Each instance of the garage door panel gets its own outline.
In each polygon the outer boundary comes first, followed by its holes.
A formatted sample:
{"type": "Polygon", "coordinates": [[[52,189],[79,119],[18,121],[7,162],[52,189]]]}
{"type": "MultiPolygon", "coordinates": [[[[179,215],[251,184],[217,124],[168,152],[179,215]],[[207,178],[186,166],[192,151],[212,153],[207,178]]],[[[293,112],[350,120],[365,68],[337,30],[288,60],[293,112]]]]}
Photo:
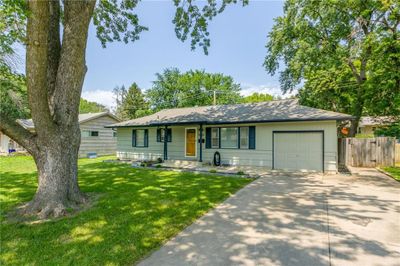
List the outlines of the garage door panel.
{"type": "Polygon", "coordinates": [[[322,171],[323,136],[322,132],[298,132],[294,133],[274,133],[274,169],[300,170],[311,170],[322,171]]]}

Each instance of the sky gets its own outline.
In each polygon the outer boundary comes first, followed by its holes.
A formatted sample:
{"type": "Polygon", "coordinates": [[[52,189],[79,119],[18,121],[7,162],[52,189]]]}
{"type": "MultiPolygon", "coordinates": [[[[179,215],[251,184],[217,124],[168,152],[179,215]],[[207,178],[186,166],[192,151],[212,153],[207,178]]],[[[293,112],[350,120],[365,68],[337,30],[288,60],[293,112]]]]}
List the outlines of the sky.
{"type": "MultiPolygon", "coordinates": [[[[135,81],[143,91],[150,88],[155,78],[155,73],[161,73],[165,68],[176,67],[183,72],[192,69],[203,69],[207,72],[214,73],[221,73],[232,76],[236,82],[241,84],[242,90],[241,94],[245,96],[255,92],[259,92],[282,96],[279,86],[279,75],[270,76],[262,66],[267,52],[265,46],[275,18],[283,14],[283,0],[251,0],[249,5],[244,7],[240,4],[230,5],[219,15],[209,22],[209,28],[211,43],[208,56],[204,54],[201,47],[192,52],[189,40],[183,43],[176,38],[172,21],[175,11],[172,0],[154,1],[142,0],[136,9],[141,25],[149,27],[149,31],[142,32],[139,40],[132,43],[115,42],[108,44],[106,48],[102,48],[100,41],[96,38],[94,25],[90,25],[86,55],[87,71],[83,87],[82,97],[88,100],[98,102],[112,109],[115,105],[115,100],[112,91],[114,87],[123,85],[127,87],[135,81]]],[[[24,50],[20,55],[23,59],[24,50]]]]}

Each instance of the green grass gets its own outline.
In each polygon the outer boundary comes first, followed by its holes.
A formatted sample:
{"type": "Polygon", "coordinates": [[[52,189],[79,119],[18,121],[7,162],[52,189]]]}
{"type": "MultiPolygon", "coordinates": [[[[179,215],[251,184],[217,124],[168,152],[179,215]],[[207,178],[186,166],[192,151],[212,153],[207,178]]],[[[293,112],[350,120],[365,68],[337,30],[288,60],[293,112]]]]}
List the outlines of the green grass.
{"type": "Polygon", "coordinates": [[[400,165],[396,165],[395,167],[384,167],[383,170],[387,172],[393,176],[397,181],[400,181],[400,165]]]}
{"type": "Polygon", "coordinates": [[[0,264],[28,265],[131,265],[173,236],[217,204],[252,180],[241,178],[184,173],[133,168],[125,164],[103,163],[104,157],[96,159],[80,159],[79,164],[79,183],[83,191],[97,193],[101,197],[93,207],[74,216],[42,223],[13,223],[6,220],[5,215],[17,205],[30,200],[36,191],[36,172],[33,160],[29,157],[2,157],[0,161],[0,207],[1,231],[0,264]]]}

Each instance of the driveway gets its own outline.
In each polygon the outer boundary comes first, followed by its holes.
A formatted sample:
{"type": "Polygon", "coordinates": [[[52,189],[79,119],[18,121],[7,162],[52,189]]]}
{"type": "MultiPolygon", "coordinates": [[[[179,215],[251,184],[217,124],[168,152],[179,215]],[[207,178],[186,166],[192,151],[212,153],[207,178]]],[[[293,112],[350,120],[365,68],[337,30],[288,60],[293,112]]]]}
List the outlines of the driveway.
{"type": "Polygon", "coordinates": [[[349,176],[335,175],[272,173],[260,178],[247,186],[213,210],[188,227],[158,250],[142,261],[139,265],[313,265],[400,265],[400,183],[372,169],[357,169],[358,175],[349,176]]]}

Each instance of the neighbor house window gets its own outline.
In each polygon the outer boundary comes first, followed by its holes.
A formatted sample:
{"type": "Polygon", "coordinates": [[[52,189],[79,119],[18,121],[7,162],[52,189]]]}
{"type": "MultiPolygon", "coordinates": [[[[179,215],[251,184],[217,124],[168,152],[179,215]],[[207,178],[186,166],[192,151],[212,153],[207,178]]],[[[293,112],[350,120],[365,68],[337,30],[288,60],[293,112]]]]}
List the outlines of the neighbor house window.
{"type": "Polygon", "coordinates": [[[248,149],[249,147],[249,128],[247,127],[240,127],[240,148],[243,149],[248,149]]]}
{"type": "Polygon", "coordinates": [[[219,128],[212,128],[211,131],[211,148],[219,148],[219,128]]]}
{"type": "Polygon", "coordinates": [[[95,137],[99,136],[99,131],[93,131],[87,130],[83,130],[81,135],[83,136],[81,137],[95,137]]]}
{"type": "Polygon", "coordinates": [[[117,131],[115,130],[113,130],[113,137],[117,137],[117,131]]]}
{"type": "Polygon", "coordinates": [[[237,128],[231,127],[233,128],[221,128],[220,131],[221,136],[220,137],[221,144],[221,148],[238,148],[238,128],[237,128]]]}

